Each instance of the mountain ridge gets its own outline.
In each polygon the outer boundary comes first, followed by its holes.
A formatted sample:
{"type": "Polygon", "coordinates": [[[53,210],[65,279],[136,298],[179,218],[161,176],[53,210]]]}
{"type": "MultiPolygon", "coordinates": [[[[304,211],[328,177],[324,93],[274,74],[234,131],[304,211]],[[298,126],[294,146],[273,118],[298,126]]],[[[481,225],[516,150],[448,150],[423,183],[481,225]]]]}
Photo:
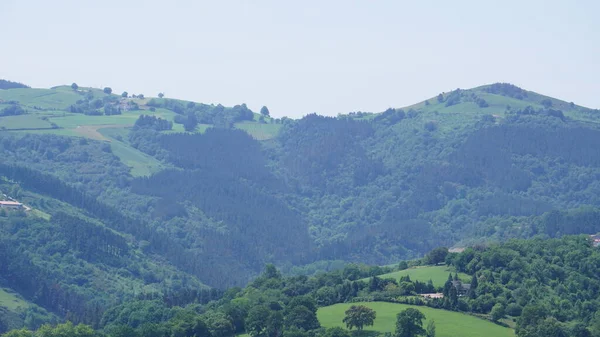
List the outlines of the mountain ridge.
{"type": "MultiPolygon", "coordinates": [[[[102,234],[139,258],[134,262],[108,255],[103,242],[75,245],[44,241],[19,270],[26,271],[31,262],[40,274],[50,266],[71,266],[71,256],[98,259],[93,268],[111,268],[110,263],[122,263],[119,276],[150,290],[121,289],[121,296],[178,296],[204,284],[219,289],[246,284],[267,262],[276,264],[288,272],[303,273],[353,262],[387,264],[419,257],[435,247],[502,241],[512,238],[551,237],[600,231],[596,218],[600,204],[600,164],[593,145],[600,141],[600,112],[530,92],[509,84],[496,84],[464,90],[453,90],[404,109],[389,109],[377,114],[358,112],[331,118],[312,114],[299,119],[275,118],[249,110],[244,104],[228,107],[169,99],[114,94],[108,90],[60,86],[55,89],[0,89],[0,161],[3,183],[16,191],[36,196],[27,202],[48,216],[44,219],[30,212],[0,215],[0,236],[13,244],[41,235],[49,228],[65,228],[77,224],[91,233],[107,227],[116,235],[102,234]],[[171,271],[156,279],[154,264],[171,271]],[[14,230],[22,222],[22,232],[14,230]]],[[[76,277],[51,281],[80,295],[95,298],[99,281],[81,268],[73,272],[76,277]]],[[[101,309],[74,307],[72,317],[85,322],[98,322],[101,309]]],[[[42,286],[32,285],[26,299],[34,301],[42,286]]],[[[47,308],[64,316],[64,308],[47,308]]],[[[190,301],[206,295],[196,294],[181,302],[190,301]]]]}

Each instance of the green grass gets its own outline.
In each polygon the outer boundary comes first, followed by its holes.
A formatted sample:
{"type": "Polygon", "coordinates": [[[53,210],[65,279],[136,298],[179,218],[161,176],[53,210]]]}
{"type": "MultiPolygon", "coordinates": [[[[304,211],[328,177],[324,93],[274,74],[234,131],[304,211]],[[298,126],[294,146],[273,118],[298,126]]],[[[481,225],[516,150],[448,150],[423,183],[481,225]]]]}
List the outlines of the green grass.
{"type": "Polygon", "coordinates": [[[26,115],[8,116],[4,117],[0,117],[0,129],[4,128],[7,130],[13,129],[36,128],[51,128],[52,126],[50,122],[46,120],[42,120],[39,115],[25,114],[26,115]]]}
{"type": "MultiPolygon", "coordinates": [[[[213,127],[213,125],[211,124],[198,124],[194,132],[194,133],[198,133],[203,134],[208,129],[213,127]]],[[[182,124],[173,124],[173,126],[172,130],[164,131],[162,132],[169,133],[182,133],[186,132],[182,124]]]]}
{"type": "Polygon", "coordinates": [[[0,307],[4,307],[9,310],[14,311],[20,308],[24,309],[30,306],[27,302],[16,295],[15,293],[8,289],[4,288],[0,288],[0,307]]]}
{"type": "MultiPolygon", "coordinates": [[[[447,280],[450,273],[454,274],[455,273],[446,266],[428,266],[424,267],[417,267],[395,272],[379,275],[378,278],[393,278],[397,280],[403,276],[410,276],[411,280],[418,280],[422,282],[426,282],[432,280],[434,286],[439,287],[443,286],[447,280]]],[[[463,273],[459,273],[459,279],[464,282],[470,282],[471,278],[469,275],[463,273]]],[[[365,281],[369,281],[366,277],[365,281]]]]}
{"type": "Polygon", "coordinates": [[[512,329],[503,327],[482,319],[470,315],[449,311],[420,306],[381,302],[365,302],[363,303],[346,303],[320,308],[317,313],[318,319],[322,326],[327,327],[346,327],[342,322],[344,316],[344,312],[352,305],[364,305],[371,308],[376,311],[376,317],[374,326],[365,328],[365,332],[373,331],[380,332],[389,332],[393,333],[395,329],[396,316],[399,312],[408,308],[414,308],[422,312],[426,316],[425,327],[429,320],[434,320],[436,325],[436,336],[441,337],[479,337],[483,336],[490,337],[511,337],[515,335],[512,329]]]}
{"type": "Polygon", "coordinates": [[[76,103],[82,96],[75,92],[62,90],[48,89],[19,88],[19,89],[0,90],[0,100],[9,101],[17,101],[22,105],[30,108],[35,106],[44,109],[65,109],[69,106],[76,103]]]}
{"type": "Polygon", "coordinates": [[[141,176],[148,176],[159,171],[163,168],[162,164],[156,159],[136,149],[117,141],[112,141],[111,146],[112,152],[127,166],[131,168],[131,175],[136,177],[141,176]]]}
{"type": "Polygon", "coordinates": [[[117,125],[132,126],[138,118],[140,114],[126,113],[128,114],[105,116],[89,116],[81,114],[67,114],[63,116],[50,117],[49,119],[60,127],[65,128],[75,128],[79,126],[90,125],[117,125]]]}
{"type": "Polygon", "coordinates": [[[131,174],[134,176],[148,176],[161,170],[163,167],[162,163],[155,158],[144,153],[132,147],[126,142],[129,130],[124,128],[101,128],[97,131],[104,136],[110,139],[111,149],[112,151],[123,163],[131,168],[131,174]]]}
{"type": "Polygon", "coordinates": [[[234,128],[240,129],[245,131],[249,134],[254,138],[258,140],[265,140],[273,138],[277,136],[282,126],[283,125],[277,124],[266,124],[243,122],[245,123],[236,123],[234,128]]]}

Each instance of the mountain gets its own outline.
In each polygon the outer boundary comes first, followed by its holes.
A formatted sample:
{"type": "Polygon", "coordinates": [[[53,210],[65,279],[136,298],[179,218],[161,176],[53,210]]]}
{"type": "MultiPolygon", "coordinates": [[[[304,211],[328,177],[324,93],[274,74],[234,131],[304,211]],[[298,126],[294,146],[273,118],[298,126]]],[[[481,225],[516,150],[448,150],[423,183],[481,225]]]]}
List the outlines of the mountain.
{"type": "Polygon", "coordinates": [[[595,147],[600,140],[600,112],[505,84],[494,84],[471,89],[442,93],[412,106],[375,113],[355,112],[333,118],[312,114],[296,120],[254,113],[243,104],[230,107],[124,93],[116,96],[109,88],[99,89],[62,86],[49,89],[15,88],[0,90],[0,173],[3,193],[32,207],[32,211],[0,213],[0,237],[6,250],[0,257],[13,262],[3,273],[17,273],[20,278],[0,277],[0,285],[20,293],[23,298],[61,317],[70,316],[76,321],[96,323],[107,306],[128,298],[165,297],[178,304],[219,297],[219,289],[245,284],[270,262],[290,273],[305,273],[352,263],[387,264],[418,257],[438,246],[462,246],[536,236],[551,237],[600,231],[600,158],[595,147]],[[21,283],[29,274],[46,281],[33,284],[21,283]],[[45,289],[66,289],[55,294],[61,301],[51,299],[45,289]],[[193,293],[205,285],[214,289],[193,293]],[[72,303],[95,303],[80,307],[72,303]]]}

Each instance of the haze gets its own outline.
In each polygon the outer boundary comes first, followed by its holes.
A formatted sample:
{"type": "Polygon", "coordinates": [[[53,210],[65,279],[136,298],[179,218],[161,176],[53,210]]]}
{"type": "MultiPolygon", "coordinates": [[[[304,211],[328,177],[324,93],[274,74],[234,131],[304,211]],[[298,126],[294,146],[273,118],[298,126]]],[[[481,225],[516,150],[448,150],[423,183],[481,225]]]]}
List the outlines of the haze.
{"type": "Polygon", "coordinates": [[[81,86],[112,87],[115,92],[141,93],[152,97],[163,91],[167,96],[229,106],[244,103],[257,112],[265,104],[274,116],[298,117],[313,112],[328,115],[358,111],[380,112],[389,107],[402,107],[458,87],[467,88],[493,82],[510,82],[524,88],[593,108],[600,108],[600,67],[597,59],[600,54],[600,24],[596,17],[600,7],[596,1],[388,1],[154,1],[43,1],[1,0],[0,19],[4,27],[1,36],[0,77],[38,87],[48,87],[76,82],[81,86]]]}

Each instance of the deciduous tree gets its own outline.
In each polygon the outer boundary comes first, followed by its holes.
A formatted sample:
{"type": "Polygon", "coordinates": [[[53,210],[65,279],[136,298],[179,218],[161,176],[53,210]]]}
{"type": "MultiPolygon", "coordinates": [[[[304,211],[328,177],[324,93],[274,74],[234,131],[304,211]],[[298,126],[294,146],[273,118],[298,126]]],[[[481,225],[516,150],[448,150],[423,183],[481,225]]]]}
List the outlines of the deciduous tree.
{"type": "Polygon", "coordinates": [[[353,305],[345,312],[345,316],[343,321],[349,329],[356,327],[359,331],[363,329],[364,326],[372,326],[376,317],[376,312],[372,309],[362,305],[353,305]]]}
{"type": "Polygon", "coordinates": [[[423,321],[426,317],[418,310],[413,308],[409,308],[397,314],[396,330],[395,337],[411,337],[422,336],[427,332],[423,328],[423,321]]]}

